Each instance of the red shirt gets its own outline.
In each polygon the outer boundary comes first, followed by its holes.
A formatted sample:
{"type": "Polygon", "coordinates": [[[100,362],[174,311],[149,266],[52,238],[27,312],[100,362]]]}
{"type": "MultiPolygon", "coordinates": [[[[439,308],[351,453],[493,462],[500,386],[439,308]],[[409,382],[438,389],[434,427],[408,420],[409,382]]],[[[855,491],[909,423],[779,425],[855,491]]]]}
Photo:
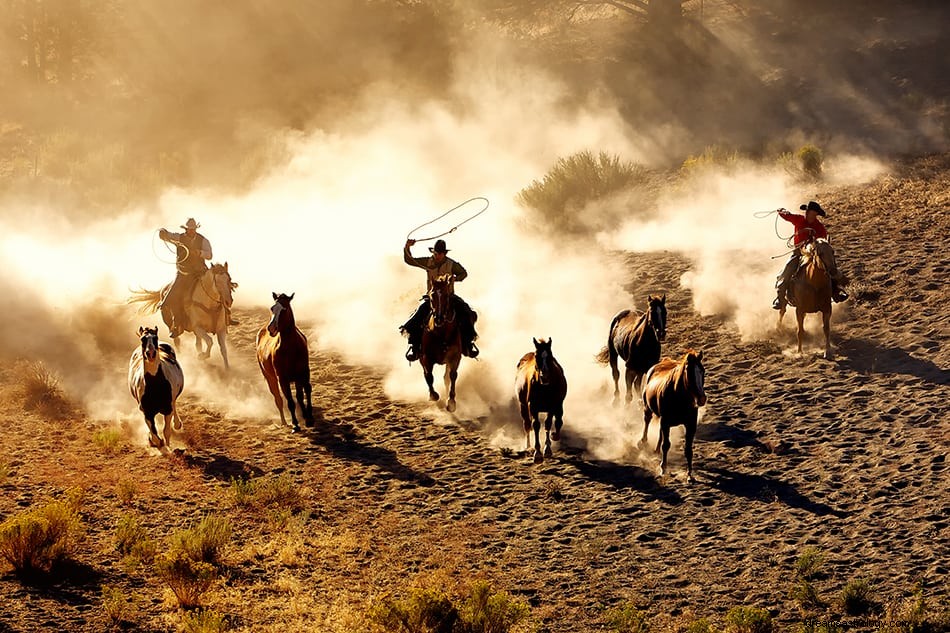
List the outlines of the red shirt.
{"type": "Polygon", "coordinates": [[[827,230],[817,217],[813,223],[809,223],[804,216],[780,210],[777,214],[785,220],[793,224],[795,228],[794,239],[794,244],[796,248],[800,247],[812,237],[812,235],[816,238],[823,238],[827,239],[828,234],[827,230]]]}

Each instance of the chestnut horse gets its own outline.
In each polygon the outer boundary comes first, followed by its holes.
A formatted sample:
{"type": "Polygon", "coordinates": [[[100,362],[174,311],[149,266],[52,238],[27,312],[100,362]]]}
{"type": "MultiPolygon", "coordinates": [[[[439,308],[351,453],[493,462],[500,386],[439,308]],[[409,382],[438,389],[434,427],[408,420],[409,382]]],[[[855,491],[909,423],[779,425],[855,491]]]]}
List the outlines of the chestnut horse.
{"type": "Polygon", "coordinates": [[[420,362],[428,388],[430,401],[438,401],[440,397],[433,387],[434,378],[433,374],[434,364],[445,364],[444,384],[448,392],[446,410],[453,413],[456,408],[456,384],[461,356],[461,342],[460,333],[452,300],[453,294],[447,276],[443,275],[433,281],[429,293],[430,315],[423,329],[420,358],[420,362]]]}
{"type": "MultiPolygon", "coordinates": [[[[804,321],[806,314],[821,312],[822,316],[823,329],[825,340],[825,359],[833,359],[830,340],[830,323],[832,311],[832,286],[830,272],[834,272],[835,262],[832,247],[828,241],[822,238],[810,239],[802,248],[801,263],[799,270],[793,278],[791,287],[798,328],[797,332],[798,352],[802,354],[802,347],[804,335],[804,321]]],[[[780,328],[786,310],[783,304],[779,313],[778,324],[780,328]]]]}
{"type": "Polygon", "coordinates": [[[702,361],[703,353],[689,349],[679,362],[666,357],[651,368],[646,375],[643,393],[644,429],[639,445],[643,446],[646,442],[650,422],[653,416],[659,417],[660,431],[656,452],[662,448],[662,458],[659,473],[661,477],[666,474],[667,456],[671,444],[669,439],[671,426],[685,425],[685,454],[687,462],[687,478],[692,483],[692,446],[697,426],[699,407],[705,406],[707,400],[704,389],[705,370],[702,361]]]}
{"type": "Polygon", "coordinates": [[[551,440],[558,441],[563,423],[563,404],[567,391],[567,384],[563,369],[551,352],[552,339],[533,339],[535,350],[524,355],[517,365],[516,388],[526,439],[526,450],[530,449],[530,434],[533,425],[535,441],[534,463],[541,463],[544,457],[552,457],[551,440]],[[545,420],[546,441],[543,456],[540,447],[540,413],[547,413],[545,420]],[[551,433],[552,417],[554,426],[553,434],[551,433]]]}
{"type": "MultiPolygon", "coordinates": [[[[225,369],[229,369],[227,338],[229,311],[233,302],[232,292],[239,286],[230,277],[227,261],[223,264],[212,264],[196,284],[190,300],[185,306],[190,323],[188,330],[194,332],[196,352],[200,358],[205,359],[210,357],[213,340],[210,335],[216,335],[225,369]]],[[[127,302],[144,304],[138,309],[139,314],[150,314],[158,311],[161,302],[171,283],[158,290],[135,290],[127,302]]],[[[163,307],[163,320],[170,326],[170,314],[163,307]]],[[[173,338],[176,346],[179,342],[173,338]]]]}
{"type": "Polygon", "coordinates": [[[297,327],[292,309],[290,305],[295,293],[290,295],[272,293],[275,302],[270,309],[272,316],[268,324],[259,331],[257,338],[257,357],[259,365],[279,412],[282,424],[286,424],[281,393],[286,399],[292,422],[293,432],[300,430],[295,411],[295,406],[291,389],[292,382],[296,387],[296,399],[307,426],[312,426],[314,422],[311,397],[312,386],[310,380],[309,352],[307,338],[297,327]]]}
{"type": "Polygon", "coordinates": [[[619,401],[619,372],[617,364],[618,356],[625,361],[626,403],[633,401],[633,386],[639,395],[643,376],[660,358],[660,342],[665,338],[667,315],[665,303],[666,297],[648,295],[648,310],[644,314],[631,310],[623,310],[613,317],[610,327],[607,344],[596,357],[601,364],[610,364],[614,386],[614,405],[619,401]]]}

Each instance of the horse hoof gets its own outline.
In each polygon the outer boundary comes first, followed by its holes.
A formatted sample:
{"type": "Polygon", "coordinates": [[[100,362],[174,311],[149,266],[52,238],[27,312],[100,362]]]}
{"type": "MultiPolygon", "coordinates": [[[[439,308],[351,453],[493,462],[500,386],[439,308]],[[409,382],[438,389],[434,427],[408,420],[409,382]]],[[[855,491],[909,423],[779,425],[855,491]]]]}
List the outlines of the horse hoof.
{"type": "Polygon", "coordinates": [[[537,464],[543,463],[543,457],[541,452],[540,451],[536,451],[534,455],[534,463],[537,464]]]}
{"type": "Polygon", "coordinates": [[[553,456],[553,452],[550,447],[547,447],[544,452],[544,458],[552,458],[553,456]]]}
{"type": "Polygon", "coordinates": [[[429,396],[429,400],[433,402],[437,402],[440,398],[439,394],[435,392],[430,392],[429,396]]]}
{"type": "Polygon", "coordinates": [[[446,410],[451,413],[455,411],[457,407],[455,400],[449,400],[446,406],[446,410]]]}
{"type": "Polygon", "coordinates": [[[294,424],[291,429],[292,434],[293,433],[297,433],[300,432],[300,428],[299,425],[295,424],[294,424]]]}
{"type": "Polygon", "coordinates": [[[153,447],[160,449],[163,447],[163,443],[161,439],[156,435],[150,433],[149,440],[149,444],[153,447]]]}
{"type": "Polygon", "coordinates": [[[558,431],[554,431],[553,433],[552,431],[551,439],[554,441],[560,441],[560,432],[558,431]]]}

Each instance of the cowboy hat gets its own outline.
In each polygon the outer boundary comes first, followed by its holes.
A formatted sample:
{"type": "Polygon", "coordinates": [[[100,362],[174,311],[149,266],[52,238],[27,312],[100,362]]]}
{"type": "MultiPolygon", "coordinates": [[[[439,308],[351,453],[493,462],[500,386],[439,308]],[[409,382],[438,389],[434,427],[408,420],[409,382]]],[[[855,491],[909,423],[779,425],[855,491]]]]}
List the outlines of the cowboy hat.
{"type": "Polygon", "coordinates": [[[430,252],[435,253],[447,253],[449,249],[446,248],[446,243],[443,239],[439,239],[435,242],[434,246],[429,248],[430,252]]]}
{"type": "Polygon", "coordinates": [[[819,216],[826,217],[826,213],[819,204],[815,201],[809,201],[806,206],[805,204],[800,205],[800,209],[806,211],[815,211],[819,216]]]}
{"type": "Polygon", "coordinates": [[[184,229],[197,229],[201,225],[196,222],[194,218],[188,218],[185,224],[179,226],[184,229]]]}

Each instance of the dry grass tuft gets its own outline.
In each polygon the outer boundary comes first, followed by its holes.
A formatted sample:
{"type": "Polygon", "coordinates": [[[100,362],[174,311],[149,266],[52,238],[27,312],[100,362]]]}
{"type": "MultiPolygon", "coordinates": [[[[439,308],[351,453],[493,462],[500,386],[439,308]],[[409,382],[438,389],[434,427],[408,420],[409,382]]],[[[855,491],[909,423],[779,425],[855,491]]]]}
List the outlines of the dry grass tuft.
{"type": "Polygon", "coordinates": [[[72,411],[72,406],[67,399],[56,375],[49,370],[42,361],[29,361],[20,364],[22,379],[21,383],[24,390],[24,408],[29,411],[34,410],[49,418],[62,419],[69,416],[72,411]]]}
{"type": "Polygon", "coordinates": [[[30,574],[36,572],[48,573],[58,564],[73,559],[82,533],[82,522],[77,510],[80,499],[78,492],[69,492],[65,501],[55,501],[10,517],[0,525],[0,557],[8,562],[17,574],[30,574]]]}
{"type": "Polygon", "coordinates": [[[155,571],[159,578],[171,589],[182,608],[189,609],[200,606],[202,597],[212,586],[216,578],[216,571],[213,565],[192,559],[187,553],[181,550],[174,550],[163,554],[157,557],[155,563],[155,571]]]}
{"type": "Polygon", "coordinates": [[[136,607],[133,600],[120,588],[107,585],[103,585],[101,595],[102,607],[113,627],[122,627],[134,623],[134,618],[136,611],[136,607]]]}

